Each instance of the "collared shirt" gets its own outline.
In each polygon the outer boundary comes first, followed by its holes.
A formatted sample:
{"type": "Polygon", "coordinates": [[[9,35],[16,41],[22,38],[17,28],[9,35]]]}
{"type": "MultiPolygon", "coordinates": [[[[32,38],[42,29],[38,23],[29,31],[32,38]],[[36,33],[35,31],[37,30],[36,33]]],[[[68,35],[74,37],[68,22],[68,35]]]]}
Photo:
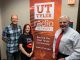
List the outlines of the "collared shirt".
{"type": "MultiPolygon", "coordinates": [[[[59,48],[59,52],[60,52],[66,55],[70,55],[64,59],[67,60],[80,60],[80,34],[76,31],[73,29],[69,27],[66,31],[66,33],[65,31],[60,41],[59,48]]],[[[55,34],[54,40],[55,42],[53,44],[53,48],[54,50],[56,40],[61,32],[61,29],[57,30],[57,32],[55,34]]]]}
{"type": "Polygon", "coordinates": [[[17,52],[18,50],[18,40],[19,36],[23,33],[22,32],[21,26],[17,25],[17,26],[14,30],[12,24],[11,24],[5,28],[2,34],[2,36],[6,39],[7,47],[7,51],[11,53],[17,52]]]}

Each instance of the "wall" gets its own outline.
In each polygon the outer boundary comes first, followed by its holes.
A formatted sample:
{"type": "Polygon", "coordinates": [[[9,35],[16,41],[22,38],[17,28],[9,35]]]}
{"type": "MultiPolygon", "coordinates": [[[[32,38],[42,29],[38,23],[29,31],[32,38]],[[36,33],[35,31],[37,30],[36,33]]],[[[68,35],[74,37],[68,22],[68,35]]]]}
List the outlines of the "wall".
{"type": "Polygon", "coordinates": [[[19,19],[19,24],[23,26],[25,23],[29,23],[30,21],[29,22],[30,18],[29,15],[30,17],[29,10],[29,0],[4,0],[3,3],[2,10],[2,14],[3,26],[4,24],[3,29],[6,25],[10,24],[10,17],[13,13],[14,14],[18,15],[19,19]]]}
{"type": "Polygon", "coordinates": [[[76,0],[76,1],[75,5],[68,5],[67,2],[69,0],[62,0],[62,15],[66,15],[70,17],[70,19],[74,22],[73,27],[75,29],[76,29],[77,19],[78,12],[78,8],[79,0],[76,0]]]}
{"type": "Polygon", "coordinates": [[[2,30],[1,19],[1,6],[0,9],[0,55],[1,53],[1,49],[2,41],[1,36],[2,30]]]}
{"type": "Polygon", "coordinates": [[[5,44],[2,40],[2,11],[1,7],[2,9],[1,0],[0,1],[0,51],[1,57],[0,55],[1,59],[6,59],[6,53],[5,55],[6,51],[5,52],[6,48],[5,44]]]}
{"type": "MultiPolygon", "coordinates": [[[[9,25],[11,21],[10,20],[11,15],[14,14],[18,15],[19,19],[19,24],[22,26],[27,23],[30,23],[30,19],[29,15],[30,17],[29,10],[29,0],[3,0],[2,3],[2,10],[1,8],[2,12],[2,15],[1,13],[2,17],[2,28],[4,29],[5,26],[9,25]]],[[[4,42],[2,40],[3,45],[2,43],[2,59],[6,59],[6,46],[4,42]]]]}
{"type": "MultiPolygon", "coordinates": [[[[29,5],[29,1],[31,0],[2,0],[2,7],[0,15],[0,38],[1,36],[1,30],[5,28],[4,27],[10,24],[10,16],[13,14],[17,14],[19,17],[19,24],[23,26],[25,23],[30,23],[30,16],[29,5]],[[2,29],[1,26],[1,22],[2,20],[2,29]],[[1,15],[1,13],[2,13],[2,14],[1,15]],[[1,19],[1,18],[2,18],[3,19],[1,19]]],[[[74,23],[73,28],[76,29],[77,18],[78,8],[78,1],[80,0],[76,0],[76,4],[71,6],[67,4],[67,0],[62,0],[62,6],[61,15],[66,15],[70,17],[73,22],[74,20],[74,23]]],[[[2,42],[2,59],[6,59],[6,49],[5,44],[6,43],[2,42]]],[[[1,39],[1,41],[2,41],[2,40],[1,39]]]]}

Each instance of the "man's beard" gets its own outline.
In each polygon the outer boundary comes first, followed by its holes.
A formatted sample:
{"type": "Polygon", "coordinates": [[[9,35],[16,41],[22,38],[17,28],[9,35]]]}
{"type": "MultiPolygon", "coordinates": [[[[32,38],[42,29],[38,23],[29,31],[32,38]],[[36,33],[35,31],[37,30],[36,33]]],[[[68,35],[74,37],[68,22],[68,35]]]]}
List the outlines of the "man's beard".
{"type": "Polygon", "coordinates": [[[64,25],[60,25],[60,28],[66,28],[68,26],[64,25]]]}

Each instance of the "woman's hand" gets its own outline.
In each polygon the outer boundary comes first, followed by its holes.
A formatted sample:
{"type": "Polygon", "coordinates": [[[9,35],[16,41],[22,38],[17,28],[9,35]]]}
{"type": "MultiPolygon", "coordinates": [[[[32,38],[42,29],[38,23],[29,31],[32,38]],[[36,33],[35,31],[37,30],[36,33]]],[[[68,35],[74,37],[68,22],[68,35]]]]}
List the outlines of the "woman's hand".
{"type": "Polygon", "coordinates": [[[33,52],[33,50],[30,54],[30,58],[32,56],[33,52]]]}
{"type": "Polygon", "coordinates": [[[55,58],[55,53],[54,51],[52,56],[54,60],[56,57],[55,58]]]}
{"type": "Polygon", "coordinates": [[[27,54],[28,57],[31,57],[30,54],[27,54]]]}

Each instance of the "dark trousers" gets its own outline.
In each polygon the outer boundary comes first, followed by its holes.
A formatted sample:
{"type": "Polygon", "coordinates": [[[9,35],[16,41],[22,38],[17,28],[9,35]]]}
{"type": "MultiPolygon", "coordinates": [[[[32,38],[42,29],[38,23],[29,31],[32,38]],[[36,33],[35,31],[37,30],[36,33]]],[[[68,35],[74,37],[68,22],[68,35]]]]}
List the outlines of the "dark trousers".
{"type": "Polygon", "coordinates": [[[19,52],[11,53],[7,52],[7,60],[20,60],[20,57],[19,52]]]}
{"type": "Polygon", "coordinates": [[[27,55],[21,54],[21,55],[21,60],[30,60],[32,58],[30,57],[25,56],[27,55]]]}
{"type": "Polygon", "coordinates": [[[55,60],[59,60],[58,59],[67,57],[68,55],[63,54],[59,52],[58,51],[57,59],[55,60]]]}

